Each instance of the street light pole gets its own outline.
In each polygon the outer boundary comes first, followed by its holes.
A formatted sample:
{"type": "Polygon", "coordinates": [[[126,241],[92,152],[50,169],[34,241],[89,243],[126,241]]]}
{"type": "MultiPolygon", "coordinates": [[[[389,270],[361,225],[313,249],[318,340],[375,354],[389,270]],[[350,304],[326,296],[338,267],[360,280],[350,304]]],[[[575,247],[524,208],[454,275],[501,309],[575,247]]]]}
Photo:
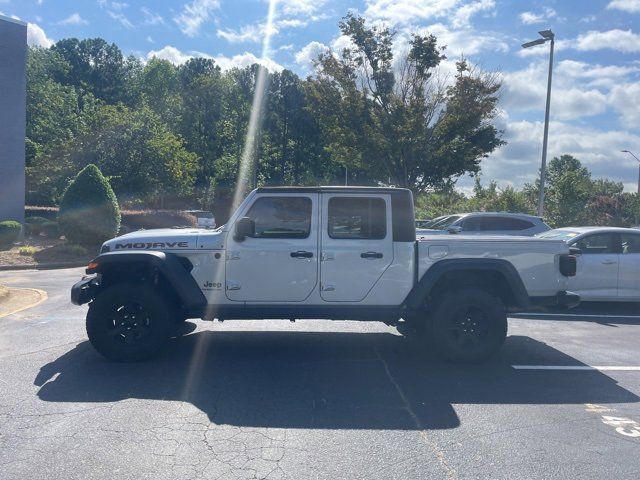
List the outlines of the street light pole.
{"type": "Polygon", "coordinates": [[[632,152],[628,150],[622,150],[621,152],[630,154],[633,157],[639,162],[638,180],[637,191],[638,195],[640,196],[640,159],[632,152]]]}
{"type": "Polygon", "coordinates": [[[545,193],[546,169],[549,122],[551,92],[554,50],[554,42],[555,34],[550,30],[545,30],[538,33],[544,38],[542,38],[523,44],[522,48],[529,48],[533,46],[543,44],[550,40],[550,50],[546,101],[545,118],[543,138],[543,144],[540,177],[539,195],[538,200],[537,212],[538,216],[542,217],[544,213],[544,201],[545,193]]]}

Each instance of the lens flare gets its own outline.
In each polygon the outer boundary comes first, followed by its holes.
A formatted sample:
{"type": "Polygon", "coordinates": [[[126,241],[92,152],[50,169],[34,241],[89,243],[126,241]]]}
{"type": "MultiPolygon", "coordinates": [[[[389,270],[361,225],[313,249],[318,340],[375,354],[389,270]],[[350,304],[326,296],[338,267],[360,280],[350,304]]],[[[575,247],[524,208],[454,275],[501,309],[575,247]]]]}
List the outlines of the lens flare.
{"type": "Polygon", "coordinates": [[[232,208],[233,212],[253,185],[252,179],[256,176],[258,152],[256,150],[261,132],[261,126],[263,118],[263,112],[268,84],[268,72],[264,65],[271,55],[270,46],[272,37],[275,32],[274,23],[277,0],[270,0],[265,33],[262,45],[261,63],[259,65],[249,122],[241,159],[232,208]]]}

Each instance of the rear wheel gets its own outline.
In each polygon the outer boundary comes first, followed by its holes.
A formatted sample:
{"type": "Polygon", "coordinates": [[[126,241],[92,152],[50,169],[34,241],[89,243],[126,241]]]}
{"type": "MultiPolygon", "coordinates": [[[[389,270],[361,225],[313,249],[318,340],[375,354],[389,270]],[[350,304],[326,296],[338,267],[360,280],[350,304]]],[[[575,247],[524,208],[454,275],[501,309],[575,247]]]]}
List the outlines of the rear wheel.
{"type": "Polygon", "coordinates": [[[484,360],[496,353],[504,343],[507,332],[507,321],[505,309],[501,299],[479,288],[470,287],[451,291],[445,293],[436,301],[431,313],[431,323],[430,328],[433,344],[439,353],[447,359],[458,362],[476,362],[484,360]]]}
{"type": "Polygon", "coordinates": [[[134,361],[147,359],[157,354],[168,341],[175,326],[175,312],[160,294],[148,285],[124,284],[115,284],[101,292],[90,305],[86,321],[86,327],[89,340],[97,351],[108,359],[116,361],[134,361]]]}

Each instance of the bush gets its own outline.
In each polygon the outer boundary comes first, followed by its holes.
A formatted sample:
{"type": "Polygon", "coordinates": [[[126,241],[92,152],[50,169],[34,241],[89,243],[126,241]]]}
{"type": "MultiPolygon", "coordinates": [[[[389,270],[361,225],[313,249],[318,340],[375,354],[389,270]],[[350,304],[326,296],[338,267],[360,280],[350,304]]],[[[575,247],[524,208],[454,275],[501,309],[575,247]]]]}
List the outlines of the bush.
{"type": "Polygon", "coordinates": [[[198,224],[195,215],[180,211],[162,210],[158,211],[148,210],[142,211],[122,211],[122,225],[131,231],[143,229],[165,228],[176,227],[194,227],[198,224]]]}
{"type": "Polygon", "coordinates": [[[78,173],[66,189],[61,200],[58,221],[60,231],[70,242],[87,245],[97,245],[115,236],[120,228],[120,211],[114,192],[106,179],[95,165],[90,164],[78,173]]]}
{"type": "Polygon", "coordinates": [[[81,245],[69,244],[62,244],[64,245],[59,245],[57,249],[58,253],[74,256],[85,256],[89,254],[87,248],[81,245]]]}
{"type": "Polygon", "coordinates": [[[39,235],[41,234],[44,226],[51,221],[46,218],[38,216],[31,216],[25,218],[25,222],[24,227],[25,231],[25,235],[39,235]]]}
{"type": "Polygon", "coordinates": [[[42,225],[41,229],[41,233],[50,238],[60,238],[60,233],[58,223],[54,221],[48,221],[42,225]]]}
{"type": "Polygon", "coordinates": [[[9,245],[15,242],[19,238],[22,227],[20,223],[16,221],[10,220],[0,222],[0,245],[9,245]]]}
{"type": "Polygon", "coordinates": [[[37,252],[37,248],[33,246],[26,245],[18,248],[18,251],[19,255],[28,256],[30,256],[37,252]]]}

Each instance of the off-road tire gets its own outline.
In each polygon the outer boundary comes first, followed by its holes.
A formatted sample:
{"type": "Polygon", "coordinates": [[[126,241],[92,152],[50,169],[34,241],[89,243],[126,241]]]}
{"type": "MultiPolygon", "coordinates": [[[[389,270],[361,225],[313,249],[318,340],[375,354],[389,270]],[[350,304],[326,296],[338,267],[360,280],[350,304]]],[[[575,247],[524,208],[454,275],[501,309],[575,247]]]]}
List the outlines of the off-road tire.
{"type": "Polygon", "coordinates": [[[106,358],[114,361],[127,362],[149,359],[159,353],[168,341],[175,327],[175,311],[162,295],[150,286],[130,283],[121,283],[106,288],[90,303],[86,321],[86,328],[89,339],[94,348],[106,358]]]}
{"type": "Polygon", "coordinates": [[[453,362],[470,363],[480,362],[487,359],[496,353],[504,343],[507,332],[507,318],[505,308],[501,299],[480,288],[468,287],[445,292],[442,296],[433,302],[430,314],[429,332],[433,346],[442,357],[453,362]]]}

